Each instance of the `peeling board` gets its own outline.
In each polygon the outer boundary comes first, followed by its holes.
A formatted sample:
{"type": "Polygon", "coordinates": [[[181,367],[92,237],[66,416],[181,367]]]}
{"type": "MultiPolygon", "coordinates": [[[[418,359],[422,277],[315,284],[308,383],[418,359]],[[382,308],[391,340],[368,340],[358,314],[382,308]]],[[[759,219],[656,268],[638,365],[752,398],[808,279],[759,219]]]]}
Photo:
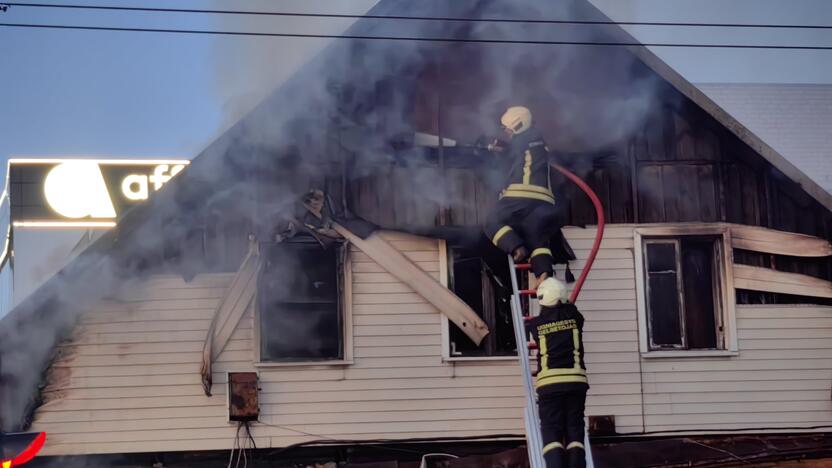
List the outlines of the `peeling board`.
{"type": "Polygon", "coordinates": [[[774,254],[804,257],[824,257],[832,255],[832,244],[827,240],[809,235],[786,232],[757,227],[738,225],[730,225],[732,236],[732,244],[734,248],[774,254]]]}
{"type": "Polygon", "coordinates": [[[256,293],[257,279],[260,266],[260,258],[257,252],[252,248],[242,263],[217,310],[208,330],[203,347],[201,373],[204,390],[206,395],[211,396],[212,376],[212,363],[220,354],[234,332],[240,320],[249,307],[256,293]]]}
{"type": "Polygon", "coordinates": [[[783,272],[759,267],[734,264],[734,285],[736,289],[743,289],[815,297],[832,298],[832,282],[801,274],[783,272]]]}
{"type": "Polygon", "coordinates": [[[472,309],[454,294],[421,269],[392,245],[380,236],[375,234],[366,239],[362,239],[336,223],[334,227],[338,232],[390,273],[409,286],[426,300],[432,304],[462,330],[462,331],[478,345],[489,332],[487,326],[472,309]]]}

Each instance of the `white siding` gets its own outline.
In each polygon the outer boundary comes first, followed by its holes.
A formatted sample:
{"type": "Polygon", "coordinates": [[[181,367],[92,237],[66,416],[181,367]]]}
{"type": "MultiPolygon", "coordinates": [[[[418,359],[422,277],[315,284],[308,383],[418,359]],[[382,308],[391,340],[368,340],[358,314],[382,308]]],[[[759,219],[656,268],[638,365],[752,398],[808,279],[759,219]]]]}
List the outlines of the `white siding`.
{"type": "MultiPolygon", "coordinates": [[[[642,430],[641,385],[639,372],[638,331],[636,317],[635,275],[633,259],[633,231],[631,227],[619,227],[611,226],[606,229],[599,253],[577,303],[586,320],[584,338],[586,351],[585,355],[590,383],[586,415],[614,415],[618,432],[634,432],[642,430]]],[[[564,232],[578,259],[572,263],[573,274],[578,277],[592,246],[596,232],[594,228],[587,229],[567,228],[564,232]]]]}
{"type": "MultiPolygon", "coordinates": [[[[180,450],[231,449],[235,427],[226,422],[225,371],[253,370],[253,319],[250,311],[242,320],[214,367],[214,397],[202,394],[199,372],[202,344],[213,313],[232,275],[201,275],[189,284],[175,277],[154,277],[123,294],[121,301],[104,301],[85,315],[71,342],[66,344],[51,371],[46,404],[36,412],[35,429],[48,431],[47,454],[68,454],[180,450]]],[[[618,431],[810,425],[832,424],[830,405],[832,307],[738,307],[740,356],[727,358],[639,359],[632,226],[608,227],[601,252],[578,303],[587,320],[585,340],[591,387],[587,411],[588,415],[615,415],[618,431]]],[[[443,362],[441,358],[441,319],[432,306],[360,252],[352,252],[354,364],[341,366],[261,367],[261,422],[252,428],[258,447],[276,447],[317,438],[362,439],[478,435],[522,432],[522,381],[515,361],[443,362]]],[[[426,271],[439,276],[438,242],[390,233],[387,238],[426,271]]],[[[591,246],[595,230],[570,228],[565,232],[579,258],[574,269],[576,277],[591,246]]]]}
{"type": "Polygon", "coordinates": [[[832,403],[830,396],[832,377],[832,307],[789,305],[741,305],[736,307],[739,336],[739,356],[719,358],[651,359],[643,361],[646,430],[658,430],[801,427],[832,424],[832,403]]]}
{"type": "MultiPolygon", "coordinates": [[[[225,372],[231,370],[255,370],[252,361],[253,317],[247,312],[214,366],[214,397],[203,396],[199,374],[202,343],[215,309],[232,275],[202,275],[189,284],[172,277],[155,277],[121,295],[126,304],[107,300],[85,315],[73,341],[60,347],[64,356],[53,366],[48,394],[51,401],[38,410],[34,428],[50,433],[46,453],[91,453],[232,448],[235,429],[226,420],[225,372]]],[[[261,422],[252,428],[258,447],[281,446],[317,438],[370,439],[522,433],[522,390],[518,368],[514,362],[450,364],[441,362],[440,316],[430,304],[358,251],[352,255],[354,364],[345,366],[261,367],[261,422]]],[[[392,234],[387,237],[424,270],[439,275],[438,242],[392,234]]]]}

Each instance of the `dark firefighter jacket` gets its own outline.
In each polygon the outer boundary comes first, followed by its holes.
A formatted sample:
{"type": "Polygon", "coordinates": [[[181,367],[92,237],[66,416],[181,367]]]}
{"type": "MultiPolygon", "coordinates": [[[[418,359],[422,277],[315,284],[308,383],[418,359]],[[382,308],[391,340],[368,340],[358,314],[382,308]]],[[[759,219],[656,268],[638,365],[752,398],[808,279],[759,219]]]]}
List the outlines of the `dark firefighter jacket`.
{"type": "Polygon", "coordinates": [[[539,200],[554,204],[554,198],[551,188],[548,154],[548,150],[542,137],[537,129],[533,127],[526,131],[512,138],[510,150],[511,164],[509,171],[507,187],[502,192],[500,198],[527,198],[539,200]]]}
{"type": "Polygon", "coordinates": [[[582,334],[584,319],[582,315],[573,304],[559,304],[553,307],[541,307],[540,315],[529,321],[527,326],[539,348],[537,381],[536,386],[539,393],[584,390],[588,389],[582,334]]]}

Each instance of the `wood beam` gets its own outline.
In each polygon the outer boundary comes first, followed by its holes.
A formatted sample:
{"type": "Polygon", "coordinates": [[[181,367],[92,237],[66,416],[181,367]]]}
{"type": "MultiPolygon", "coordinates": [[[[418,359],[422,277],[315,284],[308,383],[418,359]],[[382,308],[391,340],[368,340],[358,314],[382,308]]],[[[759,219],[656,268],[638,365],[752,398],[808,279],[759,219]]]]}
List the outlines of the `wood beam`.
{"type": "Polygon", "coordinates": [[[758,291],[816,297],[832,298],[832,282],[802,274],[783,272],[760,267],[735,264],[733,269],[734,275],[734,288],[739,289],[745,289],[758,291]]]}
{"type": "Polygon", "coordinates": [[[342,236],[371,258],[391,274],[406,284],[423,297],[463,331],[478,346],[489,332],[487,325],[466,303],[417,266],[392,245],[375,233],[364,240],[337,223],[333,223],[333,228],[342,236]]]}
{"type": "Polygon", "coordinates": [[[732,239],[731,246],[734,248],[772,254],[802,257],[824,257],[832,255],[832,244],[826,239],[808,235],[771,229],[762,227],[728,223],[668,223],[664,224],[638,224],[635,229],[649,229],[652,236],[709,235],[716,229],[727,229],[731,231],[732,239]]]}
{"type": "Polygon", "coordinates": [[[204,391],[206,395],[211,396],[212,376],[212,364],[222,351],[227,343],[240,320],[248,308],[256,294],[257,278],[260,267],[260,259],[256,244],[252,242],[248,253],[234,277],[214,316],[203,345],[201,374],[204,391]]]}
{"type": "Polygon", "coordinates": [[[832,255],[832,244],[824,239],[807,235],[781,231],[759,227],[730,224],[732,235],[732,246],[736,248],[758,252],[782,255],[804,257],[823,257],[832,255]]]}

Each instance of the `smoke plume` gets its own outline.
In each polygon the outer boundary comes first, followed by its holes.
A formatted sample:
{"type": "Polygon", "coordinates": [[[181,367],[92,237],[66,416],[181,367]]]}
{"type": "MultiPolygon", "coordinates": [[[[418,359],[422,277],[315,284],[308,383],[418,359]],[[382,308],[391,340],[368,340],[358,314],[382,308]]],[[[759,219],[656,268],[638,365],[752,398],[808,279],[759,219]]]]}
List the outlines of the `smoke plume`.
{"type": "MultiPolygon", "coordinates": [[[[309,39],[275,42],[273,47],[239,58],[237,67],[218,70],[218,96],[224,100],[229,123],[249,112],[198,157],[192,165],[93,247],[0,323],[0,421],[4,430],[18,429],[35,403],[33,399],[56,345],[70,334],[79,315],[104,295],[123,288],[125,280],[140,280],[152,272],[152,255],[177,238],[185,238],[210,208],[226,216],[250,221],[260,241],[268,241],[276,220],[295,208],[298,198],[327,177],[341,176],[334,149],[348,152],[360,163],[350,174],[355,178],[365,176],[368,167],[389,165],[394,158],[389,139],[401,130],[435,132],[440,123],[442,135],[468,143],[483,135],[494,134],[500,112],[508,105],[529,105],[551,149],[586,153],[618,146],[643,126],[656,101],[657,82],[626,49],[573,45],[425,42],[386,40],[351,40],[317,41],[310,49],[322,53],[295,71],[291,70],[306,57],[290,57],[292,48],[309,39]],[[280,89],[248,112],[264,78],[284,82],[280,89]]],[[[353,27],[356,34],[481,40],[564,41],[599,41],[611,39],[605,27],[514,23],[366,20],[353,27]]],[[[396,0],[382,2],[377,14],[527,19],[588,19],[592,11],[581,1],[554,2],[539,0],[494,1],[396,0]]],[[[436,172],[414,170],[408,189],[395,196],[462,206],[471,201],[437,187],[436,172]]],[[[237,49],[240,45],[236,39],[218,45],[219,49],[237,49]]],[[[319,11],[330,11],[333,2],[324,2],[319,11]]],[[[294,22],[310,27],[303,18],[294,22]]],[[[199,263],[187,267],[198,272],[199,263]]]]}

